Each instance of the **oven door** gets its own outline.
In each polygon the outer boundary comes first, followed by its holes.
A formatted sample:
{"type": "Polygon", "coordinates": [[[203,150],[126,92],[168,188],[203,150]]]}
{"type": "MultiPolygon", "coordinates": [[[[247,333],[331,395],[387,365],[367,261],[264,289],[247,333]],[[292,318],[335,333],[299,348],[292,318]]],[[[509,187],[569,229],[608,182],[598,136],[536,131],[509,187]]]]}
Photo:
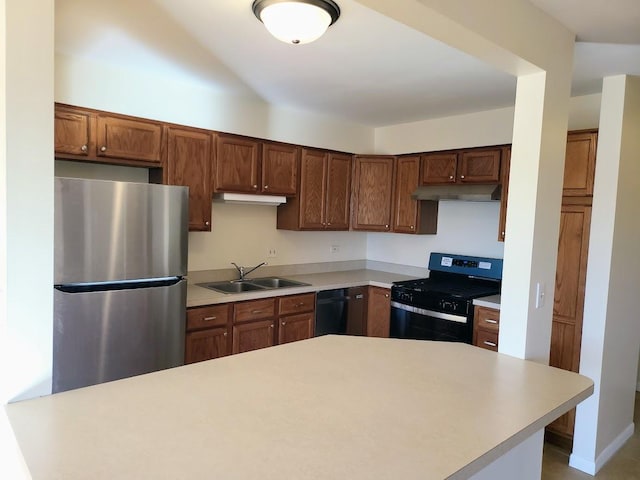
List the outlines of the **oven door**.
{"type": "Polygon", "coordinates": [[[463,315],[446,313],[423,309],[393,301],[391,301],[391,316],[390,337],[397,338],[446,341],[472,343],[472,318],[463,315]]]}

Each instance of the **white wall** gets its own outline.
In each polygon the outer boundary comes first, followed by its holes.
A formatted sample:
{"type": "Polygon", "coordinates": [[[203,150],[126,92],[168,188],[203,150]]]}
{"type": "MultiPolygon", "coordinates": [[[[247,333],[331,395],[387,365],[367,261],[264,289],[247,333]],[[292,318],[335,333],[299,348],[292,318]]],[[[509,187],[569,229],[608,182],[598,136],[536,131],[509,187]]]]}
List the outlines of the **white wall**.
{"type": "Polygon", "coordinates": [[[159,77],[143,71],[57,54],[55,58],[55,100],[59,102],[202,128],[316,147],[352,152],[372,152],[374,145],[374,129],[328,117],[301,111],[272,106],[260,100],[224,95],[198,84],[192,84],[166,77],[159,77]]]}
{"type": "Polygon", "coordinates": [[[53,145],[53,0],[2,0],[0,4],[0,130],[0,443],[0,478],[29,478],[3,407],[10,400],[50,393],[51,386],[53,271],[53,165],[50,158],[53,145]]]}
{"type": "Polygon", "coordinates": [[[617,76],[605,78],[603,86],[601,117],[596,167],[585,299],[580,372],[595,381],[595,394],[577,407],[574,450],[570,460],[571,465],[594,475],[634,431],[633,417],[640,333],[637,303],[637,288],[640,283],[640,260],[637,254],[637,247],[640,241],[640,221],[636,210],[640,202],[640,164],[637,159],[640,148],[640,77],[617,76]]]}
{"type": "Polygon", "coordinates": [[[229,268],[232,261],[242,265],[255,265],[264,261],[271,265],[285,265],[350,260],[364,260],[367,256],[366,234],[361,232],[301,232],[276,230],[276,207],[266,206],[223,204],[213,202],[212,232],[190,232],[189,237],[189,259],[188,267],[190,271],[229,268]],[[268,257],[269,248],[275,248],[276,256],[272,258],[268,257]],[[339,251],[331,254],[331,249],[334,245],[339,247],[339,251]]]}

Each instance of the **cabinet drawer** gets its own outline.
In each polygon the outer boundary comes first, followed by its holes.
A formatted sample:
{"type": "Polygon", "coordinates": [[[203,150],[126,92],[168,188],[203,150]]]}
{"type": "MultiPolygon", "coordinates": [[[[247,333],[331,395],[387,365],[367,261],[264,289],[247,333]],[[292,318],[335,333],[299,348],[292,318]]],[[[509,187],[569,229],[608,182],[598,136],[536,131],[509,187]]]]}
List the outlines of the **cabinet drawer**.
{"type": "Polygon", "coordinates": [[[500,311],[498,310],[486,307],[476,307],[475,314],[475,322],[478,328],[479,328],[491,331],[498,332],[499,328],[500,311]]]}
{"type": "Polygon", "coordinates": [[[226,326],[229,318],[230,305],[226,304],[212,306],[192,308],[187,310],[187,331],[204,328],[226,326]]]}
{"type": "Polygon", "coordinates": [[[234,306],[234,323],[249,321],[266,318],[274,317],[276,313],[276,305],[275,298],[266,298],[268,299],[255,300],[236,303],[234,306]]]}
{"type": "Polygon", "coordinates": [[[278,298],[279,306],[279,315],[286,315],[296,313],[309,312],[315,309],[315,293],[310,293],[308,294],[287,296],[278,298]]]}
{"type": "Polygon", "coordinates": [[[476,345],[482,348],[498,352],[498,332],[489,331],[482,329],[477,329],[477,341],[476,345]]]}

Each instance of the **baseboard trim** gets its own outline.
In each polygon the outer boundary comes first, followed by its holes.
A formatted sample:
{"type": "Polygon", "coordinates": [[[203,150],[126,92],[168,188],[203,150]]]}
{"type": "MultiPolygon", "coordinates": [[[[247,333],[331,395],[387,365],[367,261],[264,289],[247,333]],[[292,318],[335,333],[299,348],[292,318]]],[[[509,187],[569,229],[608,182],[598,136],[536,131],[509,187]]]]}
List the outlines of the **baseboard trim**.
{"type": "Polygon", "coordinates": [[[595,461],[579,457],[573,453],[569,456],[569,466],[575,468],[593,476],[605,465],[634,433],[634,423],[632,422],[598,455],[595,461]]]}

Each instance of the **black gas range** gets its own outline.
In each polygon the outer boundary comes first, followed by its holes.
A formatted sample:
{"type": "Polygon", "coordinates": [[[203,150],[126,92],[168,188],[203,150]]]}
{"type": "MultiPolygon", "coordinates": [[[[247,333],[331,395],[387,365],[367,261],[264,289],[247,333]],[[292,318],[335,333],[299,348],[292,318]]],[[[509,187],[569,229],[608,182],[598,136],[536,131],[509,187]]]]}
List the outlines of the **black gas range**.
{"type": "Polygon", "coordinates": [[[391,337],[471,343],[473,334],[473,299],[496,294],[500,292],[502,274],[502,259],[478,257],[441,253],[431,253],[429,264],[430,273],[429,278],[404,281],[394,283],[391,290],[391,337]]]}

